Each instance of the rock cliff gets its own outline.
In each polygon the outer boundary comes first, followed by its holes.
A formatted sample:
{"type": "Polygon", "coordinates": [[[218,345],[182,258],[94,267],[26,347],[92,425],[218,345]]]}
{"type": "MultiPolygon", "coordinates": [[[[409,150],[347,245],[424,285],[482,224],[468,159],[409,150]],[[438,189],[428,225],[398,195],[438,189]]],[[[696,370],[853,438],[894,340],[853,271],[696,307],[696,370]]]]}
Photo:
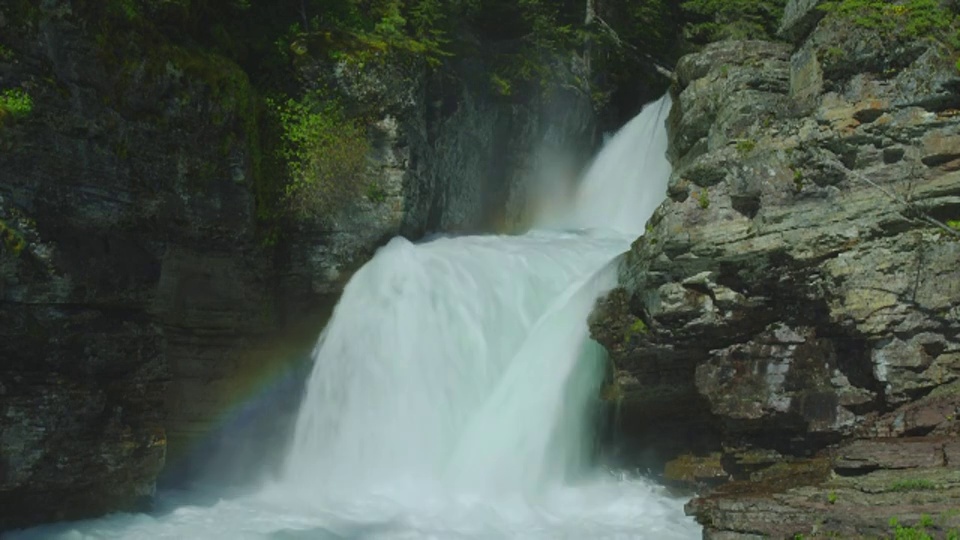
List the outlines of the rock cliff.
{"type": "Polygon", "coordinates": [[[725,41],[679,60],[675,104],[668,122],[673,173],[667,198],[622,262],[619,287],[601,301],[591,320],[592,333],[609,351],[615,373],[605,394],[618,402],[623,456],[665,473],[665,480],[708,490],[687,507],[705,527],[705,538],[785,538],[801,535],[871,536],[891,532],[890,517],[908,528],[918,523],[932,533],[957,528],[957,435],[960,430],[960,236],[944,223],[960,219],[960,84],[956,51],[923,36],[888,36],[832,13],[824,18],[813,2],[790,2],[781,34],[793,42],[725,41]]]}
{"type": "Polygon", "coordinates": [[[524,181],[535,169],[539,140],[550,139],[552,151],[586,157],[596,140],[589,97],[559,88],[527,98],[501,99],[491,92],[482,65],[447,65],[447,76],[418,69],[404,74],[399,86],[385,73],[358,81],[357,74],[327,72],[353,99],[377,103],[370,133],[369,174],[377,179],[383,194],[358,199],[330,216],[282,223],[278,242],[268,242],[257,212],[265,143],[258,100],[245,72],[233,62],[206,49],[177,44],[150,27],[110,27],[98,3],[58,0],[38,3],[16,1],[0,5],[0,94],[16,91],[29,96],[29,111],[0,109],[0,485],[0,529],[142,507],[150,501],[158,475],[165,466],[190,475],[211,458],[236,441],[222,424],[225,414],[273,377],[288,384],[269,397],[275,415],[250,425],[275,451],[297,400],[302,364],[349,274],[391,236],[512,226],[521,220],[526,202],[524,181]]]}

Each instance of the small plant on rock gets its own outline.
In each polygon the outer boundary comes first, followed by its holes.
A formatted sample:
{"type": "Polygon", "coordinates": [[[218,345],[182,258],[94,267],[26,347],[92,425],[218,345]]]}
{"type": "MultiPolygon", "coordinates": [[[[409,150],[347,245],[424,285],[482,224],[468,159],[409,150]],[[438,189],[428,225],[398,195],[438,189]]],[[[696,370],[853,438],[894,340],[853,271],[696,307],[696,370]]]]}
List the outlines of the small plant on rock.
{"type": "Polygon", "coordinates": [[[701,209],[705,209],[709,208],[710,203],[708,190],[702,189],[699,194],[698,203],[701,209]]]}
{"type": "MultiPolygon", "coordinates": [[[[933,540],[932,536],[926,532],[923,521],[912,527],[908,527],[900,524],[898,519],[894,517],[889,520],[889,525],[893,534],[893,540],[933,540]]],[[[930,524],[932,525],[932,520],[930,524]]]]}
{"type": "Polygon", "coordinates": [[[25,91],[21,89],[8,89],[0,93],[0,118],[8,115],[14,118],[21,118],[30,114],[33,109],[33,101],[30,95],[25,91]]]}
{"type": "MultiPolygon", "coordinates": [[[[365,130],[358,121],[348,118],[335,100],[325,100],[316,95],[300,100],[291,99],[281,103],[270,102],[278,117],[282,131],[282,144],[278,153],[289,174],[289,182],[284,189],[283,198],[288,209],[299,218],[328,216],[363,195],[365,186],[366,156],[369,148],[365,130]]],[[[379,198],[379,192],[367,192],[374,199],[379,198]]]]}
{"type": "Polygon", "coordinates": [[[918,478],[906,479],[895,482],[890,486],[890,490],[899,492],[908,491],[912,491],[931,490],[936,489],[936,484],[930,480],[918,478]]]}
{"type": "Polygon", "coordinates": [[[624,333],[624,342],[628,343],[635,337],[641,335],[645,335],[649,333],[649,328],[645,322],[638,317],[635,322],[628,327],[624,333]]]}
{"type": "Polygon", "coordinates": [[[750,139],[742,139],[736,143],[735,149],[742,155],[748,154],[754,150],[757,144],[756,140],[750,139]]]}
{"type": "Polygon", "coordinates": [[[801,192],[804,184],[803,173],[800,169],[796,169],[798,170],[794,170],[793,179],[794,188],[797,193],[801,192]]]}

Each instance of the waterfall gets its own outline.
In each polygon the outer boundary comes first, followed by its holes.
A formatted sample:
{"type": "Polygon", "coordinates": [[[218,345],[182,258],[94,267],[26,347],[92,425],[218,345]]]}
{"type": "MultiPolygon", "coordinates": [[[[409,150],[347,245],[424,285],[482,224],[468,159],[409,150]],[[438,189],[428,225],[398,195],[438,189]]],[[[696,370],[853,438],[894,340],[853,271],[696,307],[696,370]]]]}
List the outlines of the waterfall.
{"type": "Polygon", "coordinates": [[[589,338],[586,320],[597,298],[615,285],[618,257],[642,231],[646,221],[665,195],[668,173],[664,116],[670,105],[667,97],[648,106],[605,145],[583,180],[578,196],[563,213],[542,217],[539,228],[524,235],[451,237],[415,244],[401,238],[392,240],[352,277],[315,349],[313,366],[281,478],[254,496],[222,501],[210,508],[180,505],[160,518],[143,517],[96,522],[85,530],[98,538],[168,538],[375,539],[698,538],[700,529],[683,515],[682,503],[648,481],[597,470],[592,462],[594,426],[605,361],[603,349],[589,338]]]}
{"type": "Polygon", "coordinates": [[[666,98],[649,106],[608,142],[586,175],[579,195],[569,213],[572,223],[591,232],[534,232],[521,236],[481,236],[441,239],[417,245],[400,238],[391,241],[351,279],[314,354],[315,361],[286,467],[285,482],[312,497],[340,497],[352,493],[409,488],[419,497],[426,491],[531,493],[559,482],[576,462],[584,462],[585,416],[601,382],[603,363],[587,334],[586,318],[597,297],[615,284],[614,258],[626,249],[664,196],[669,172],[663,114],[670,102],[666,98]]]}

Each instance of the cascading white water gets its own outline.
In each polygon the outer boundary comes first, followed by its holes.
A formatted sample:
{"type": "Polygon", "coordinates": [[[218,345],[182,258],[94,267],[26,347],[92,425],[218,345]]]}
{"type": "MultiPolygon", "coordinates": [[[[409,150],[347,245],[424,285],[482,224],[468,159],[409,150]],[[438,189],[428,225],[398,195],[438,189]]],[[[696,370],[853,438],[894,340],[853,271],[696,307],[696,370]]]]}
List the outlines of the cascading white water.
{"type": "Polygon", "coordinates": [[[565,232],[540,230],[520,236],[481,236],[439,239],[417,245],[395,238],[352,278],[314,352],[315,360],[282,477],[255,496],[221,502],[211,508],[181,507],[162,517],[131,516],[93,521],[85,527],[71,526],[68,538],[127,538],[361,538],[368,539],[483,538],[698,538],[700,530],[683,515],[681,504],[641,478],[619,478],[590,468],[592,413],[603,375],[603,350],[589,339],[586,319],[597,297],[616,283],[616,258],[642,230],[646,220],[665,195],[668,172],[664,118],[668,97],[650,105],[607,144],[585,178],[572,210],[541,222],[571,228],[565,232]]]}

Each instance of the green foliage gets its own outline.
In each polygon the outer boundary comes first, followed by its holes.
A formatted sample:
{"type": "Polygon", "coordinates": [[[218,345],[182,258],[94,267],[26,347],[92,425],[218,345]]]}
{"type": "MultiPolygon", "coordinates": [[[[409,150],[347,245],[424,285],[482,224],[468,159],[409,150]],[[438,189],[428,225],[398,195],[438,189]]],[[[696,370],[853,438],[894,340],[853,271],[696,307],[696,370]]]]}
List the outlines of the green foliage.
{"type": "Polygon", "coordinates": [[[836,503],[838,499],[838,494],[834,491],[832,491],[828,493],[828,497],[827,499],[829,504],[831,504],[831,505],[836,503]]]}
{"type": "Polygon", "coordinates": [[[890,489],[892,491],[910,491],[931,490],[936,489],[936,484],[930,480],[918,478],[911,479],[907,479],[898,481],[891,484],[890,489]]]}
{"type": "Polygon", "coordinates": [[[510,81],[497,73],[492,73],[490,77],[491,89],[497,94],[503,96],[510,96],[513,92],[513,87],[510,81]]]}
{"type": "Polygon", "coordinates": [[[735,148],[742,156],[748,154],[754,150],[757,144],[756,140],[750,139],[741,139],[736,143],[735,148]]]}
{"type": "Polygon", "coordinates": [[[624,331],[624,342],[629,343],[631,339],[637,336],[649,334],[649,328],[643,320],[638,318],[624,331]]]}
{"type": "Polygon", "coordinates": [[[691,21],[685,29],[686,37],[696,43],[706,43],[726,39],[770,39],[775,33],[782,16],[786,0],[687,0],[680,5],[691,21]]]}
{"type": "Polygon", "coordinates": [[[907,527],[899,523],[898,518],[890,518],[889,523],[894,540],[933,540],[932,536],[926,532],[925,527],[919,523],[913,527],[907,527]]]}
{"type": "Polygon", "coordinates": [[[710,203],[708,190],[702,189],[699,194],[698,199],[698,203],[701,209],[705,209],[709,208],[710,203]]]}
{"type": "Polygon", "coordinates": [[[31,113],[34,105],[32,97],[25,91],[21,89],[8,89],[0,93],[0,119],[8,115],[16,119],[24,117],[31,113]]]}
{"type": "Polygon", "coordinates": [[[357,120],[348,118],[336,100],[324,100],[319,96],[310,96],[302,100],[289,99],[283,102],[270,101],[271,108],[276,114],[283,133],[278,155],[288,171],[289,182],[283,189],[282,204],[298,218],[325,217],[364,194],[364,177],[368,147],[365,131],[357,120]]]}
{"type": "Polygon", "coordinates": [[[108,3],[108,8],[115,13],[123,16],[129,20],[133,20],[141,15],[135,0],[110,0],[108,3]]]}
{"type": "MultiPolygon", "coordinates": [[[[308,54],[361,64],[384,61],[391,54],[426,60],[428,64],[435,65],[450,54],[448,48],[454,19],[468,11],[476,0],[459,0],[446,2],[438,0],[285,0],[281,4],[289,5],[290,13],[299,14],[294,20],[289,20],[277,43],[282,51],[291,51],[296,55],[308,54]]],[[[253,0],[254,11],[275,10],[275,3],[264,0],[253,0]]]]}
{"type": "Polygon", "coordinates": [[[887,0],[837,0],[821,4],[820,9],[835,14],[860,27],[879,30],[889,39],[902,39],[909,40],[921,38],[930,38],[937,39],[955,48],[960,48],[960,19],[955,11],[945,8],[939,0],[907,0],[895,3],[887,0]]]}
{"type": "Polygon", "coordinates": [[[8,48],[0,44],[0,61],[7,62],[12,61],[15,57],[14,52],[8,48]]]}
{"type": "Polygon", "coordinates": [[[8,225],[5,221],[0,220],[0,245],[7,251],[15,255],[19,255],[26,247],[26,240],[22,234],[8,225]]]}
{"type": "Polygon", "coordinates": [[[387,201],[388,194],[387,190],[378,182],[370,182],[367,187],[366,192],[366,196],[369,201],[375,204],[381,204],[387,201]]]}
{"type": "Polygon", "coordinates": [[[956,230],[960,231],[960,220],[947,220],[946,225],[955,230],[956,230]]]}
{"type": "Polygon", "coordinates": [[[795,191],[798,193],[802,191],[804,183],[804,179],[802,170],[796,169],[793,174],[793,183],[795,191]]]}

